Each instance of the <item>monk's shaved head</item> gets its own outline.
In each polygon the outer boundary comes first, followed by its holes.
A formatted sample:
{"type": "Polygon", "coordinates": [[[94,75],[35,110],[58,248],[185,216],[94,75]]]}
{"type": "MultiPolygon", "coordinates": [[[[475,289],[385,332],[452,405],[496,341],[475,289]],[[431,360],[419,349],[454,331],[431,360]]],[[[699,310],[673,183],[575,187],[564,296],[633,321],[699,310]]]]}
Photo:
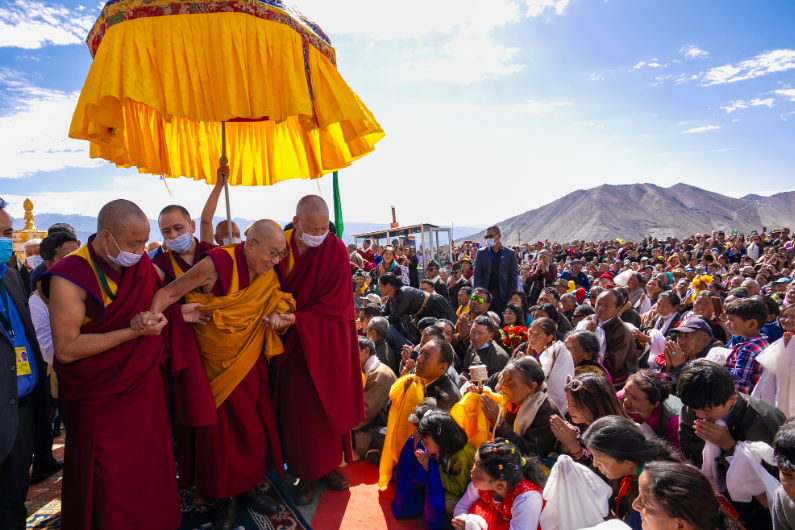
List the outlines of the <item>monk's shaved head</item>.
{"type": "Polygon", "coordinates": [[[251,239],[257,239],[259,243],[264,246],[265,242],[276,242],[280,244],[286,244],[286,239],[280,226],[275,222],[268,219],[257,221],[250,226],[247,231],[247,237],[251,239]]]}
{"type": "Polygon", "coordinates": [[[308,215],[319,214],[325,215],[328,219],[329,211],[326,202],[320,197],[316,195],[309,195],[302,198],[297,204],[296,215],[301,218],[308,215]]]}
{"type": "Polygon", "coordinates": [[[107,203],[99,212],[97,224],[97,233],[107,230],[114,234],[119,234],[132,224],[145,224],[148,228],[149,224],[148,219],[144,212],[134,203],[130,201],[122,199],[118,199],[107,203]]]}

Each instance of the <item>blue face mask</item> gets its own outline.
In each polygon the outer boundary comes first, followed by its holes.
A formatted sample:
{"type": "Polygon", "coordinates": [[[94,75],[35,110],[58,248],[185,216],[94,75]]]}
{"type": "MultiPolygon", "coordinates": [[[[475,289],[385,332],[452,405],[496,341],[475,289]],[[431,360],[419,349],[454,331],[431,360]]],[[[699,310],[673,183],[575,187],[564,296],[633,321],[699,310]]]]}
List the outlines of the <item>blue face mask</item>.
{"type": "Polygon", "coordinates": [[[188,251],[193,243],[193,236],[189,231],[179,236],[174,239],[166,239],[165,242],[168,249],[173,251],[179,254],[182,254],[188,251]]]}
{"type": "Polygon", "coordinates": [[[11,238],[0,237],[0,264],[5,265],[11,258],[13,254],[13,239],[11,238]]]}

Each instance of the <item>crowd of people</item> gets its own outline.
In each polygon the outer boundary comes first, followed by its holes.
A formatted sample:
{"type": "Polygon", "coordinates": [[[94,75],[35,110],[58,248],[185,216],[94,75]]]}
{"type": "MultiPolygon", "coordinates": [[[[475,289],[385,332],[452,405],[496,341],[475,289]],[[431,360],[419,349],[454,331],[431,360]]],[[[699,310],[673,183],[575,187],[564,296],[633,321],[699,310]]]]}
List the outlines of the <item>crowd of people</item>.
{"type": "Polygon", "coordinates": [[[382,487],[394,480],[397,492],[391,507],[395,516],[424,516],[427,528],[585,528],[616,518],[633,529],[795,528],[795,493],[792,475],[795,432],[795,378],[795,267],[795,244],[787,228],[728,234],[722,231],[677,238],[560,243],[540,242],[510,248],[502,245],[499,226],[486,230],[484,247],[470,241],[454,247],[446,263],[430,259],[422,270],[413,241],[396,239],[389,245],[348,245],[354,303],[358,312],[359,343],[367,416],[354,430],[354,454],[379,466],[382,487]],[[585,514],[596,496],[601,510],[586,523],[562,522],[563,514],[585,514]],[[575,472],[582,481],[562,494],[559,483],[575,472]]]}
{"type": "Polygon", "coordinates": [[[151,238],[148,219],[138,206],[124,199],[110,202],[99,213],[96,233],[83,243],[69,224],[50,225],[46,239],[27,241],[23,256],[14,253],[12,221],[0,200],[0,352],[8,367],[0,387],[0,528],[25,528],[27,487],[63,469],[62,529],[178,528],[181,520],[178,487],[194,487],[193,503],[213,502],[213,528],[233,530],[239,505],[270,516],[284,508],[258,487],[269,468],[299,478],[293,499],[297,505],[313,502],[316,479],[338,492],[351,486],[337,467],[361,459],[379,466],[379,486],[395,483],[394,516],[423,518],[431,529],[581,528],[618,523],[645,530],[794,528],[795,515],[795,411],[795,281],[791,264],[795,247],[787,228],[726,236],[723,232],[662,240],[555,243],[502,246],[499,226],[488,228],[483,248],[469,241],[448,250],[449,260],[421,259],[409,240],[382,247],[346,245],[337,237],[324,200],[316,196],[303,197],[289,226],[262,219],[245,229],[212,221],[225,174],[223,166],[197,227],[185,207],[169,205],[157,217],[163,243],[151,238]],[[68,428],[64,461],[52,457],[53,438],[68,428]]]}

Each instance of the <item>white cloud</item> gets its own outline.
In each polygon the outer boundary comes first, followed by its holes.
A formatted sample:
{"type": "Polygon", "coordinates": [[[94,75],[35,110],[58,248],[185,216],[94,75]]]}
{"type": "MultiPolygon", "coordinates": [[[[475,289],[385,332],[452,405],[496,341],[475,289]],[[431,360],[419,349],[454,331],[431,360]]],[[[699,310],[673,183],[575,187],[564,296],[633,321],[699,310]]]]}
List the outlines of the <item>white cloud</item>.
{"type": "Polygon", "coordinates": [[[679,52],[684,54],[685,59],[705,58],[709,56],[709,52],[705,51],[694,45],[688,45],[690,46],[685,46],[680,49],[679,52]]]}
{"type": "Polygon", "coordinates": [[[646,63],[645,61],[641,61],[632,68],[636,69],[640,69],[642,66],[646,65],[646,63]]]}
{"type": "Polygon", "coordinates": [[[663,66],[656,62],[651,62],[653,63],[649,63],[648,66],[653,67],[659,67],[663,66]]]}
{"type": "Polygon", "coordinates": [[[795,101],[795,89],[778,89],[780,90],[775,90],[774,93],[775,93],[782,96],[790,98],[790,101],[795,101]]]}
{"type": "Polygon", "coordinates": [[[590,80],[593,81],[604,80],[603,74],[600,74],[592,73],[589,77],[590,80]]]}
{"type": "Polygon", "coordinates": [[[5,69],[0,69],[0,83],[6,85],[4,96],[9,106],[4,114],[0,116],[0,135],[4,140],[0,144],[0,157],[4,162],[3,178],[20,178],[38,171],[49,171],[72,167],[98,167],[102,161],[89,158],[88,142],[69,139],[66,135],[79,94],[46,89],[29,85],[19,73],[5,69]]]}
{"type": "Polygon", "coordinates": [[[711,130],[720,129],[720,127],[718,126],[708,125],[710,126],[704,126],[690,129],[683,132],[684,134],[691,133],[697,133],[711,130]]]}
{"type": "Polygon", "coordinates": [[[93,25],[96,17],[90,14],[82,6],[75,10],[71,10],[63,5],[55,4],[48,4],[34,0],[15,0],[17,1],[0,6],[0,47],[15,47],[27,49],[35,49],[50,45],[60,45],[83,44],[87,33],[93,25]]]}
{"type": "Polygon", "coordinates": [[[524,0],[528,8],[526,15],[528,17],[537,17],[545,11],[547,7],[554,8],[556,14],[561,15],[568,4],[570,0],[524,0]]]}
{"type": "Polygon", "coordinates": [[[750,106],[765,106],[772,107],[774,103],[774,98],[761,99],[757,98],[748,102],[740,100],[730,102],[728,106],[720,107],[722,109],[726,110],[727,114],[739,109],[747,108],[750,106]]]}
{"type": "Polygon", "coordinates": [[[734,123],[732,122],[738,122],[741,120],[739,119],[734,119],[730,122],[734,123]]]}
{"type": "Polygon", "coordinates": [[[702,81],[702,86],[709,86],[740,81],[750,79],[764,75],[780,72],[795,68],[795,50],[780,49],[758,55],[752,59],[741,62],[735,66],[730,64],[710,69],[705,75],[702,81]]]}

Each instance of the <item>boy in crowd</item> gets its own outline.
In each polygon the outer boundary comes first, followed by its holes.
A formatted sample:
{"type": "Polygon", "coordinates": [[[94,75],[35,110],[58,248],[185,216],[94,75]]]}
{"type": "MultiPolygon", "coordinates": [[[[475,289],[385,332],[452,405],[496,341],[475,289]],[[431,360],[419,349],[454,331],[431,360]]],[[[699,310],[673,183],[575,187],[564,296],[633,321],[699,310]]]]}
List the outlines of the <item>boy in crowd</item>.
{"type": "Polygon", "coordinates": [[[795,530],[795,417],[788,419],[776,435],[774,441],[775,457],[777,461],[781,486],[776,490],[773,511],[773,530],[795,530]]]}
{"type": "Polygon", "coordinates": [[[768,315],[767,305],[760,299],[742,298],[734,301],[727,305],[726,310],[733,335],[741,338],[734,345],[726,364],[734,380],[738,391],[750,395],[759,379],[763,368],[754,360],[769,344],[766,336],[760,332],[767,321],[768,315]]]}
{"type": "MultiPolygon", "coordinates": [[[[734,455],[736,443],[742,441],[754,442],[759,441],[772,445],[777,432],[787,419],[783,413],[774,406],[736,390],[733,376],[727,369],[703,358],[690,363],[682,369],[677,386],[678,395],[683,404],[680,416],[680,447],[683,455],[694,465],[702,468],[704,447],[707,441],[719,447],[720,453],[715,460],[718,489],[727,496],[725,482],[729,464],[726,458],[734,455]]],[[[764,523],[768,511],[755,498],[750,504],[731,501],[747,529],[765,528],[765,524],[758,525],[753,522],[764,523]]]]}

